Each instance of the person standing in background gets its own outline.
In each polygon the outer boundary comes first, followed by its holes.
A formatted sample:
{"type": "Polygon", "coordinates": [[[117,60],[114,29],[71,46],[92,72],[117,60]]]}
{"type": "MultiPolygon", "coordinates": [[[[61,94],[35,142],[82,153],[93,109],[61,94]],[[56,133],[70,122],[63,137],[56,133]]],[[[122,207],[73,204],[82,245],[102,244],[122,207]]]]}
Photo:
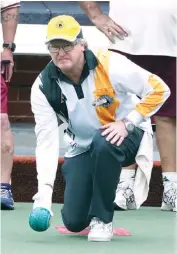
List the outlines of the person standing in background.
{"type": "MultiPolygon", "coordinates": [[[[103,14],[98,3],[93,1],[80,1],[80,5],[95,26],[110,39],[109,49],[113,51],[118,52],[124,55],[132,61],[143,68],[158,75],[167,83],[171,90],[171,95],[166,102],[156,114],[154,118],[156,125],[156,133],[157,143],[160,154],[163,176],[164,191],[161,209],[177,211],[177,183],[176,160],[176,68],[177,46],[177,4],[175,0],[164,0],[160,1],[148,0],[141,1],[137,0],[132,1],[128,0],[110,0],[109,16],[103,14]]],[[[134,193],[135,186],[139,180],[135,176],[135,164],[128,168],[124,168],[121,173],[120,182],[117,188],[115,202],[116,206],[126,210],[127,209],[137,208],[134,193]]]]}
{"type": "Polygon", "coordinates": [[[1,99],[1,184],[0,193],[1,205],[1,209],[10,210],[14,210],[14,203],[11,188],[10,182],[13,163],[13,150],[14,152],[13,143],[13,138],[11,130],[7,112],[8,94],[8,90],[7,85],[10,81],[13,73],[13,67],[14,63],[13,58],[13,54],[16,46],[14,42],[18,21],[19,13],[20,1],[7,0],[9,1],[0,1],[1,14],[1,18],[3,37],[3,43],[2,47],[3,49],[1,53],[1,95],[0,93],[1,99]]]}

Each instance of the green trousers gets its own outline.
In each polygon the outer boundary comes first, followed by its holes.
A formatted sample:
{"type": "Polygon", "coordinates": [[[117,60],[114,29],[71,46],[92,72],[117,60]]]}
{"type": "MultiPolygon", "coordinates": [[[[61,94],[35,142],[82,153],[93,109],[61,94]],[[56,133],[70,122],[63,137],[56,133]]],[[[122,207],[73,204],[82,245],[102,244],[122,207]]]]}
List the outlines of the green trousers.
{"type": "Polygon", "coordinates": [[[108,223],[112,221],[114,212],[113,202],[115,198],[116,189],[120,176],[122,167],[128,166],[134,163],[137,152],[144,132],[140,128],[135,128],[135,130],[125,138],[123,143],[119,146],[113,145],[106,141],[105,137],[101,136],[101,131],[99,130],[96,132],[89,151],[71,158],[65,158],[65,163],[63,164],[62,171],[66,184],[64,196],[64,204],[61,212],[64,224],[68,230],[75,232],[79,232],[88,226],[92,218],[96,217],[100,219],[105,223],[108,223]]]}

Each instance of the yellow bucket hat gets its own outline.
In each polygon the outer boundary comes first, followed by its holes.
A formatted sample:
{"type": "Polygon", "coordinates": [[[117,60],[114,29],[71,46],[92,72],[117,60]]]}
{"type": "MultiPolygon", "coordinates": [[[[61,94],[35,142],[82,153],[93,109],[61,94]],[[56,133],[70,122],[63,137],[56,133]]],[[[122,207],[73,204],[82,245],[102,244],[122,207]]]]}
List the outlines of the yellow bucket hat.
{"type": "Polygon", "coordinates": [[[74,42],[77,38],[82,38],[82,33],[80,24],[71,16],[64,15],[60,15],[51,19],[48,24],[47,29],[46,43],[50,42],[50,41],[58,39],[65,40],[70,42],[74,42]]]}

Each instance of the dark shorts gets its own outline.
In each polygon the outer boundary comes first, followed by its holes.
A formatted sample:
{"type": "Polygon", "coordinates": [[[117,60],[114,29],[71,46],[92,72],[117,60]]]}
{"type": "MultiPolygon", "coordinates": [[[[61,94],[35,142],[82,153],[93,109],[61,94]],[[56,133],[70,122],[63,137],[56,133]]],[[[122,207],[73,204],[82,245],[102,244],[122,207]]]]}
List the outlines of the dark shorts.
{"type": "Polygon", "coordinates": [[[140,55],[132,55],[114,50],[111,50],[120,53],[128,58],[133,62],[143,68],[159,76],[169,87],[171,91],[171,95],[155,115],[172,117],[176,117],[176,82],[177,62],[177,58],[173,57],[163,56],[140,55]]]}
{"type": "Polygon", "coordinates": [[[8,95],[8,89],[3,77],[2,76],[1,74],[1,95],[0,93],[1,101],[1,111],[0,113],[7,113],[7,107],[8,97],[7,99],[8,95]]]}

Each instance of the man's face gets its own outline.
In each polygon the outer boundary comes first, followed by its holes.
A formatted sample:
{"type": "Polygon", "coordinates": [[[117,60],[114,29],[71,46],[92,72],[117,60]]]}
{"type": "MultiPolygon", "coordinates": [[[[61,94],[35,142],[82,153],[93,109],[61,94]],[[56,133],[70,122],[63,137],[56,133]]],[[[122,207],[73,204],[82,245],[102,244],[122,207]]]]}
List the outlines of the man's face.
{"type": "Polygon", "coordinates": [[[82,56],[83,51],[85,50],[84,45],[82,45],[79,43],[73,43],[62,40],[53,40],[55,41],[51,41],[48,47],[49,51],[50,51],[51,57],[54,63],[61,71],[66,72],[70,71],[77,66],[77,63],[79,63],[82,56]]]}

